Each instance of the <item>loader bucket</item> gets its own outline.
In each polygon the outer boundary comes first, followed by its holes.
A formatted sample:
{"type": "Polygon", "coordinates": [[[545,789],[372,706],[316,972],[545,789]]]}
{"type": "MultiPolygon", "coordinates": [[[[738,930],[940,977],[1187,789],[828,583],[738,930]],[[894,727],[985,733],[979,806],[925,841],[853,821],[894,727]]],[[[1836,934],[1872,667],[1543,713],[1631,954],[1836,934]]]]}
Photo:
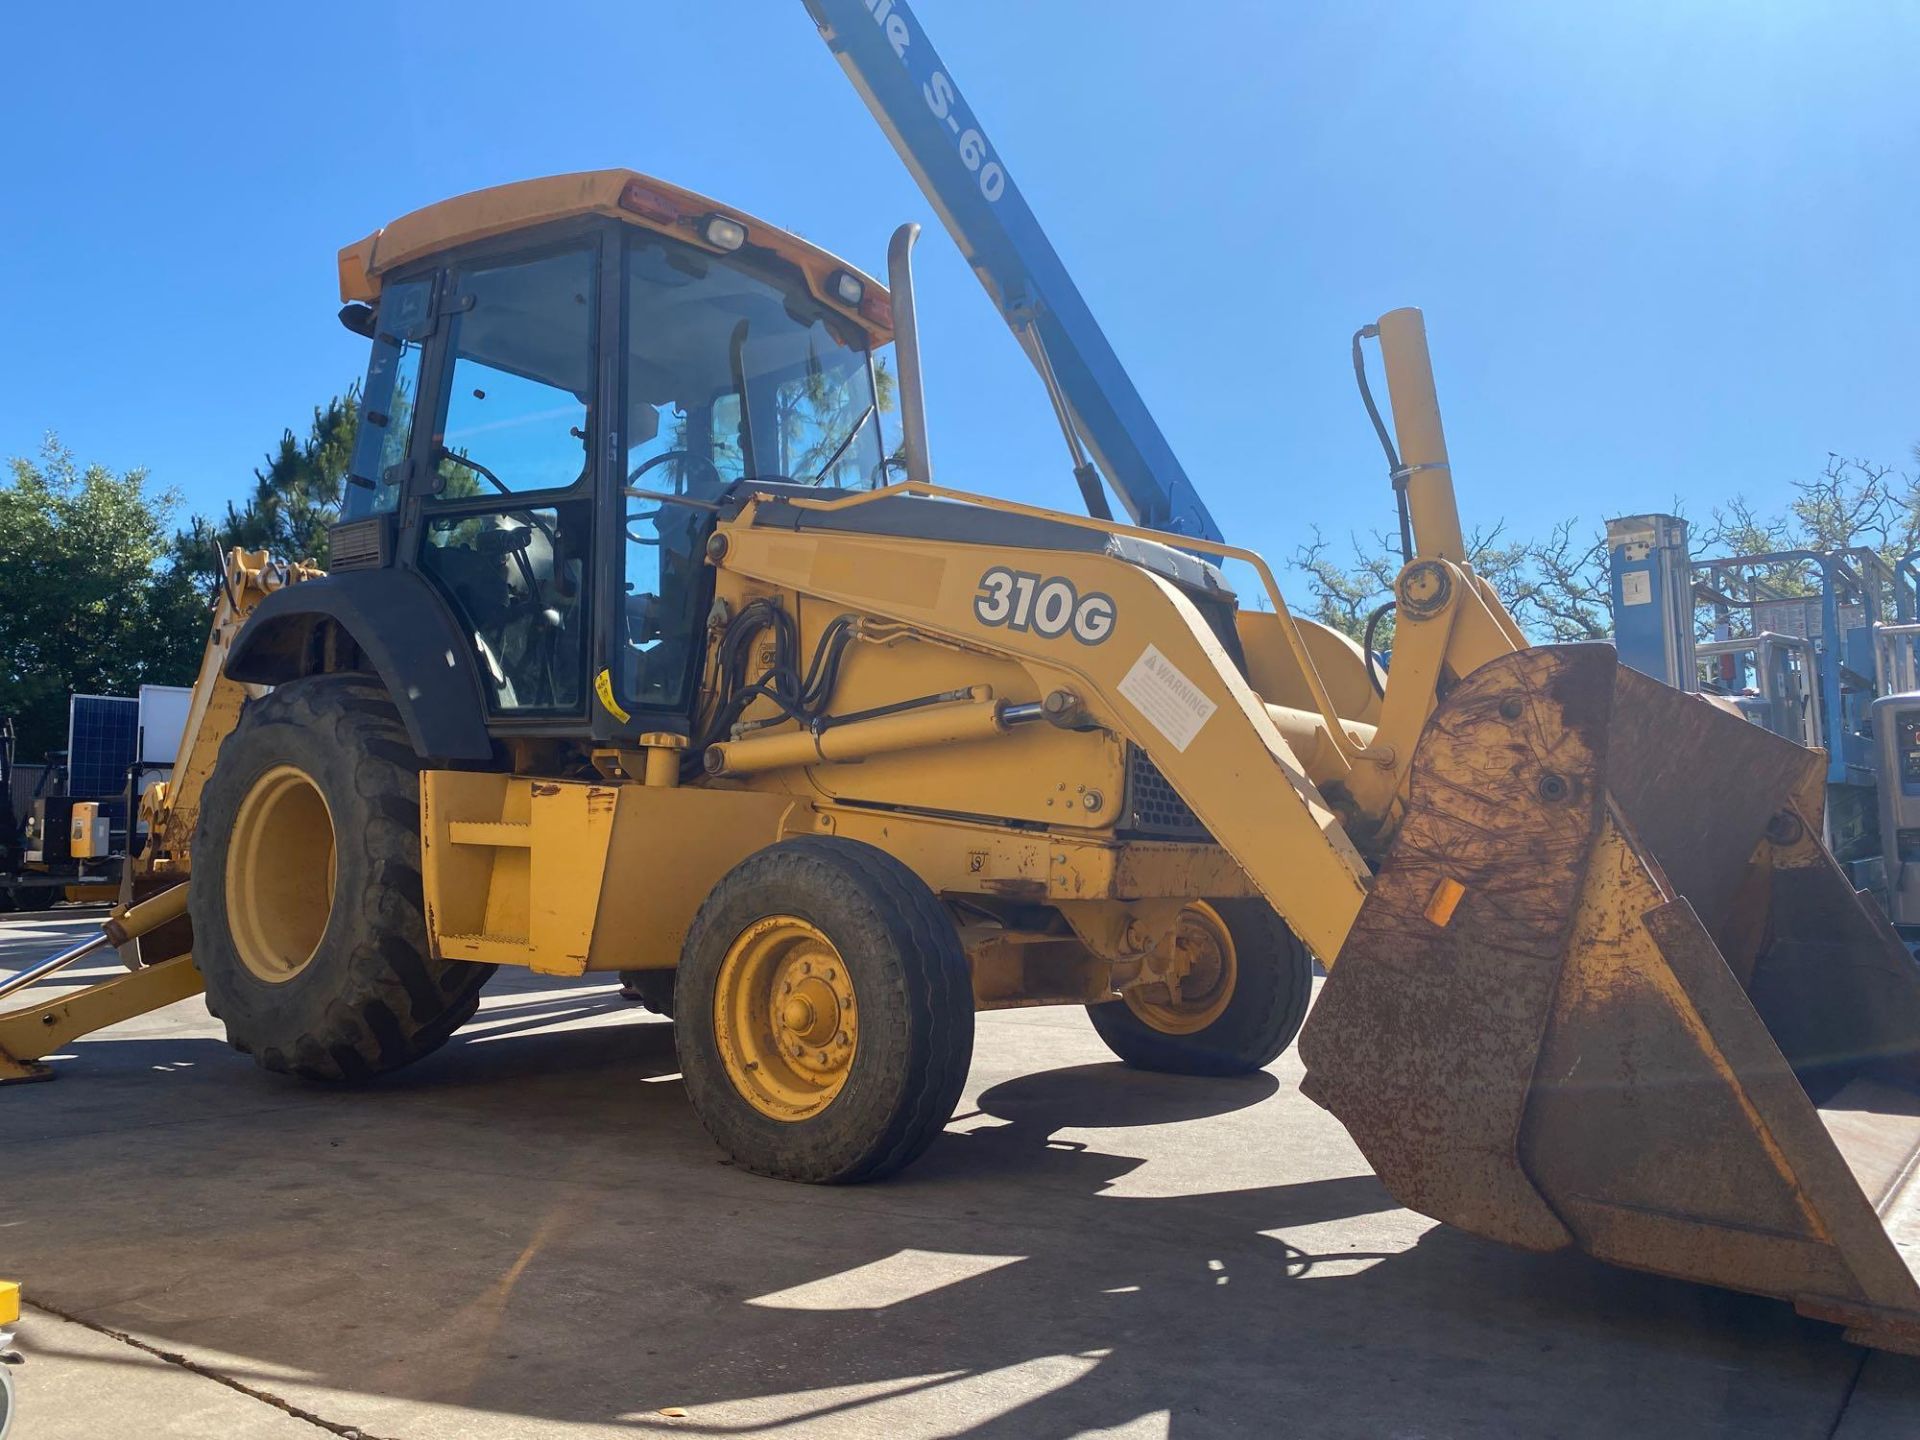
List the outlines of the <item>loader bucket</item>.
{"type": "Polygon", "coordinates": [[[1920,968],[1820,843],[1824,757],[1618,665],[1609,645],[1566,645],[1520,651],[1474,671],[1437,706],[1414,757],[1405,820],[1300,1038],[1308,1094],[1340,1118],[1393,1195],[1409,1207],[1483,1236],[1542,1252],[1572,1245],[1612,1263],[1790,1300],[1802,1313],[1844,1324],[1854,1342],[1920,1355],[1920,968]]]}

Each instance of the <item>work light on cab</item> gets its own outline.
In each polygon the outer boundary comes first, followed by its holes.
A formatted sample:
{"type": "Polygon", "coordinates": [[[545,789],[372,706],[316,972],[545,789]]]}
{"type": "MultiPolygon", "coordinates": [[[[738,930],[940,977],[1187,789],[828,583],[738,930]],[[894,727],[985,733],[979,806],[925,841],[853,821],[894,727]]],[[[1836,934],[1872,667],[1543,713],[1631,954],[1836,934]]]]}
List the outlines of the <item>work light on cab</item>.
{"type": "Polygon", "coordinates": [[[702,225],[702,234],[706,241],[715,248],[727,252],[738,251],[745,242],[747,233],[744,224],[723,215],[715,214],[706,218],[702,225]]]}

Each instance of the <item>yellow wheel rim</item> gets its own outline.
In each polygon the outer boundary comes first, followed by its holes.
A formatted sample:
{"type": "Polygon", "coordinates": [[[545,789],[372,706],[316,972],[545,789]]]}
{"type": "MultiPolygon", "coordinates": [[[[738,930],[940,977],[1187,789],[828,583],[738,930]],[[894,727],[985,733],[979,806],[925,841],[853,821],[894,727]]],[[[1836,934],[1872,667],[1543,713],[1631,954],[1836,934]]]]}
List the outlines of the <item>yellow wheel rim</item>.
{"type": "Polygon", "coordinates": [[[840,1094],[858,1046],[857,1003],[852,979],[837,949],[817,927],[793,915],[776,915],[756,921],[736,938],[721,963],[714,999],[714,1027],[720,1058],[733,1087],[759,1112],[779,1121],[798,1122],[821,1112],[840,1094]]]}
{"type": "Polygon", "coordinates": [[[228,926],[240,960],[249,972],[267,983],[283,983],[304,970],[318,949],[330,915],[335,883],[335,836],[330,811],[314,780],[296,766],[283,763],[262,774],[242,802],[229,839],[225,892],[228,926]]]}
{"type": "Polygon", "coordinates": [[[1237,978],[1237,953],[1228,927],[1211,905],[1196,901],[1183,908],[1170,941],[1149,960],[1143,984],[1125,992],[1125,1001],[1132,1013],[1153,1029],[1168,1034],[1193,1034],[1209,1026],[1224,1012],[1232,998],[1237,978]]]}

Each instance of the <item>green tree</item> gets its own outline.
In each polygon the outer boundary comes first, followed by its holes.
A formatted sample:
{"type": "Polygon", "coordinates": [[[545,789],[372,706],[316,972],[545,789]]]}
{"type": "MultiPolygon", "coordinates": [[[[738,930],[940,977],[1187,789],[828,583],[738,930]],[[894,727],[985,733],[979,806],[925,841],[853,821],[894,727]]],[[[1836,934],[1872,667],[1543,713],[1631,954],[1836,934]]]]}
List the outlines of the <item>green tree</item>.
{"type": "Polygon", "coordinates": [[[219,557],[234,546],[268,550],[280,560],[311,560],[324,568],[329,558],[328,530],[338,517],[344,483],[358,427],[359,410],[357,385],[314,410],[312,422],[304,439],[288,428],[256,473],[252,492],[240,507],[228,501],[224,518],[214,522],[197,515],[175,541],[179,566],[197,581],[210,586],[219,574],[219,557]]]}
{"type": "Polygon", "coordinates": [[[143,468],[116,473],[99,464],[81,466],[56,436],[49,434],[37,459],[11,457],[0,497],[0,685],[0,712],[14,716],[22,758],[32,758],[65,745],[69,696],[73,691],[131,695],[141,683],[186,684],[193,679],[205,634],[205,604],[189,576],[170,563],[168,525],[179,498],[173,491],[154,492],[143,468]]]}

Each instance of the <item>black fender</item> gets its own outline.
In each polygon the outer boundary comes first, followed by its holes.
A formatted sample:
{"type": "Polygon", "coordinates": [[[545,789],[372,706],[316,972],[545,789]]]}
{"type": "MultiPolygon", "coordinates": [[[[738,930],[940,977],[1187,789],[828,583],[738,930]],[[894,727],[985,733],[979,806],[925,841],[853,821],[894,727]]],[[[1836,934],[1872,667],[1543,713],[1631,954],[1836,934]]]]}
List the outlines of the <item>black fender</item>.
{"type": "Polygon", "coordinates": [[[282,588],[261,599],[233,642],[223,669],[227,677],[245,683],[275,685],[332,669],[342,647],[327,633],[335,628],[344,634],[386,686],[419,757],[437,762],[490,760],[492,751],[471,637],[462,632],[439,595],[425,579],[407,570],[372,569],[340,573],[282,588]]]}

